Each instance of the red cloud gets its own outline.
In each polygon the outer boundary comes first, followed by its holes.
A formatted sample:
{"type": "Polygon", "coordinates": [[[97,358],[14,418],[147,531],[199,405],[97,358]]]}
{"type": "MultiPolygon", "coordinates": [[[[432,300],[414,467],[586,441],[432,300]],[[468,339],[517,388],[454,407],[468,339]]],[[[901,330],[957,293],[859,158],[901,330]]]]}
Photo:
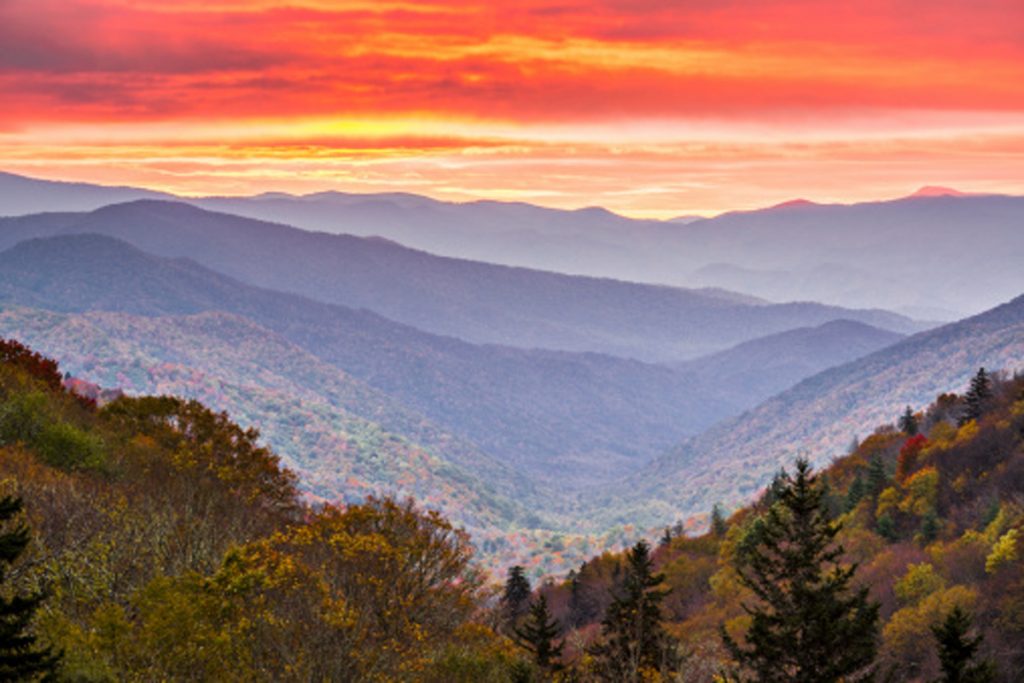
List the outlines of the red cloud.
{"type": "Polygon", "coordinates": [[[171,2],[142,4],[72,0],[10,0],[0,6],[0,73],[8,116],[71,120],[101,115],[116,118],[183,116],[271,116],[421,112],[509,120],[563,120],[633,117],[760,116],[764,113],[872,107],[1024,110],[1024,91],[1015,85],[1024,79],[1024,5],[1017,0],[970,3],[936,0],[922,10],[917,2],[872,0],[854,5],[790,0],[689,2],[594,0],[495,2],[468,9],[463,3],[423,2],[414,6],[364,3],[352,10],[324,9],[338,3],[317,3],[277,8],[266,2],[228,2],[213,10],[171,2]]]}

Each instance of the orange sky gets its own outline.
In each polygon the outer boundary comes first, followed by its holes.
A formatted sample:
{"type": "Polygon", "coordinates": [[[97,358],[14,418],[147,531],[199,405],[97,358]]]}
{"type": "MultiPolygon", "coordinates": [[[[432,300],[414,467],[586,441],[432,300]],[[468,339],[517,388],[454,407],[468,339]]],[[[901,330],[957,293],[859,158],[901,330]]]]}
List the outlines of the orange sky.
{"type": "Polygon", "coordinates": [[[328,2],[324,0],[0,0],[0,169],[37,176],[140,185],[184,193],[247,193],[268,190],[410,191],[456,200],[484,197],[525,200],[564,208],[597,204],[635,216],[665,216],[763,206],[800,196],[826,202],[898,196],[926,184],[1024,194],[1024,3],[1020,0],[866,0],[843,3],[800,0],[525,0],[469,4],[445,0],[328,2]]]}

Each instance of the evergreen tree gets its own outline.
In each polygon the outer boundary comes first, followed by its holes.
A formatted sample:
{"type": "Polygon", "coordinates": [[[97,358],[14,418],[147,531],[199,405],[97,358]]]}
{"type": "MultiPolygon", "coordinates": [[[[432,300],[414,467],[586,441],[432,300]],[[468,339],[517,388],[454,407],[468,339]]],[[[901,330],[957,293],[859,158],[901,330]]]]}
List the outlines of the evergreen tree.
{"type": "Polygon", "coordinates": [[[827,476],[823,474],[820,478],[819,485],[821,489],[822,501],[822,508],[830,520],[836,517],[842,512],[842,505],[838,497],[833,490],[830,481],[827,476]]]}
{"type": "Polygon", "coordinates": [[[560,630],[558,623],[549,612],[545,595],[541,595],[531,605],[528,617],[522,627],[514,630],[521,645],[533,654],[535,664],[544,671],[553,672],[561,668],[560,659],[562,654],[563,644],[555,642],[560,630]]]}
{"type": "Polygon", "coordinates": [[[529,608],[532,591],[529,581],[522,566],[516,565],[509,569],[503,595],[501,601],[502,614],[507,626],[513,629],[515,623],[527,612],[529,608]]]}
{"type": "Polygon", "coordinates": [[[601,607],[594,595],[594,591],[588,583],[588,577],[592,572],[587,563],[583,562],[579,570],[575,575],[570,577],[570,594],[568,604],[568,626],[576,628],[594,621],[599,617],[601,607]]]}
{"type": "Polygon", "coordinates": [[[604,680],[621,683],[641,681],[654,672],[671,673],[677,668],[676,645],[663,628],[660,604],[669,592],[658,588],[664,580],[664,575],[654,573],[648,544],[641,540],[626,554],[627,566],[620,592],[609,606],[602,624],[602,641],[589,651],[596,659],[598,675],[604,680]]]}
{"type": "Polygon", "coordinates": [[[846,507],[846,511],[853,510],[865,495],[865,484],[859,471],[850,486],[847,493],[846,507]]]}
{"type": "Polygon", "coordinates": [[[736,569],[742,583],[758,597],[757,604],[744,606],[752,619],[742,646],[721,629],[725,646],[740,667],[736,680],[764,683],[827,683],[860,681],[869,679],[878,641],[878,605],[869,602],[866,588],[855,590],[850,586],[857,566],[843,567],[839,562],[844,549],[834,542],[840,526],[828,518],[822,507],[822,493],[806,461],[799,460],[795,477],[787,480],[776,503],[751,527],[748,540],[736,557],[736,569]]]}
{"type": "Polygon", "coordinates": [[[890,542],[895,542],[898,538],[895,521],[887,512],[876,519],[875,529],[879,536],[890,542]]]}
{"type": "Polygon", "coordinates": [[[712,509],[710,519],[710,530],[713,535],[719,538],[725,537],[728,527],[725,515],[720,504],[715,503],[712,509]]]}
{"type": "MultiPolygon", "coordinates": [[[[59,658],[48,649],[37,647],[36,637],[29,633],[30,622],[45,597],[39,593],[30,595],[16,595],[0,598],[0,681],[26,681],[51,676],[55,673],[59,658]]],[[[5,588],[6,570],[23,552],[30,540],[28,528],[19,525],[0,534],[0,585],[5,588]]],[[[21,511],[22,503],[19,499],[5,497],[0,500],[0,524],[6,525],[21,511]]],[[[4,590],[0,596],[7,596],[8,592],[4,590]]]]}
{"type": "Polygon", "coordinates": [[[917,434],[919,430],[919,427],[917,418],[910,406],[907,406],[904,413],[900,417],[898,425],[899,429],[908,436],[913,436],[917,434]]]}
{"type": "Polygon", "coordinates": [[[889,484],[889,476],[886,471],[884,463],[877,453],[870,459],[868,470],[867,493],[873,497],[877,497],[889,484]]]}
{"type": "Polygon", "coordinates": [[[764,506],[769,507],[775,503],[778,499],[780,492],[784,487],[788,475],[785,468],[782,468],[774,475],[771,483],[762,497],[761,502],[764,506]]]}
{"type": "Polygon", "coordinates": [[[928,510],[922,519],[920,530],[920,534],[921,540],[925,543],[929,543],[937,538],[940,527],[938,518],[936,514],[933,510],[928,510]]]}
{"type": "Polygon", "coordinates": [[[991,379],[983,366],[972,379],[968,390],[964,397],[965,407],[958,424],[962,426],[972,420],[979,420],[983,415],[988,403],[992,399],[991,379]]]}
{"type": "Polygon", "coordinates": [[[932,626],[932,630],[936,641],[943,674],[935,683],[993,683],[996,679],[994,667],[990,661],[975,661],[975,657],[982,640],[981,636],[970,637],[967,633],[971,630],[972,618],[957,605],[947,616],[941,625],[932,626]]]}

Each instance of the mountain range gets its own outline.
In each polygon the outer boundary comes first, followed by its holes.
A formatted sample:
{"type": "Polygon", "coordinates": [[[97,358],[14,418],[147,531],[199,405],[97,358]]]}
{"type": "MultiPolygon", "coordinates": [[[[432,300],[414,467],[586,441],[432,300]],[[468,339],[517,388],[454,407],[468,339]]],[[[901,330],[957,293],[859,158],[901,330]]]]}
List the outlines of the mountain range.
{"type": "MultiPolygon", "coordinates": [[[[931,190],[916,198],[851,207],[823,207],[805,201],[708,220],[643,225],[597,210],[576,213],[497,203],[447,205],[407,194],[372,198],[394,218],[443,211],[424,236],[450,222],[463,231],[502,234],[518,221],[538,232],[535,250],[557,236],[579,245],[585,262],[589,237],[573,233],[575,222],[591,220],[595,235],[617,235],[616,258],[658,259],[636,255],[659,240],[686,235],[685,259],[694,259],[707,280],[771,276],[741,294],[721,288],[687,288],[554,272],[427,253],[372,234],[366,198],[332,194],[183,201],[124,188],[43,184],[0,174],[0,199],[21,186],[23,204],[0,201],[0,214],[56,196],[51,212],[0,218],[0,335],[16,337],[55,357],[77,378],[138,393],[171,393],[195,397],[255,427],[300,475],[306,495],[321,500],[357,500],[367,493],[409,494],[451,516],[495,549],[518,530],[536,534],[605,534],[618,539],[627,524],[647,528],[678,519],[699,518],[716,502],[737,506],[757,493],[775,470],[801,453],[820,463],[843,452],[856,435],[965,381],[978,368],[1024,368],[1024,298],[942,328],[886,310],[842,307],[811,302],[773,303],[757,295],[799,275],[817,298],[839,280],[897,292],[910,234],[921,233],[920,216],[949,201],[962,230],[976,209],[982,246],[1016,210],[1016,198],[961,196],[931,190]],[[364,227],[362,235],[314,232],[265,219],[286,220],[297,202],[327,221],[338,211],[364,227]],[[894,219],[907,211],[906,235],[889,223],[890,244],[856,226],[894,219]],[[255,218],[223,213],[249,204],[279,207],[255,218]],[[794,264],[813,251],[805,274],[794,264]]],[[[1007,252],[963,252],[964,273],[946,277],[964,297],[981,286],[976,273],[992,274],[992,293],[1011,289],[1021,274],[1005,267],[1017,237],[1007,236],[1007,252]]],[[[960,238],[936,212],[934,251],[949,263],[960,238]]],[[[914,310],[945,316],[945,294],[914,310]]],[[[988,302],[984,296],[965,305],[974,310],[988,302]]],[[[682,259],[674,245],[661,256],[682,259]]]]}
{"type": "MultiPolygon", "coordinates": [[[[330,192],[299,196],[277,193],[246,197],[179,198],[199,206],[265,220],[278,221],[309,230],[383,237],[442,255],[582,275],[677,286],[726,288],[777,301],[811,300],[857,308],[886,308],[924,319],[948,320],[983,311],[1024,291],[1024,281],[1013,255],[1021,253],[1024,198],[994,195],[969,195],[945,188],[924,188],[905,198],[847,205],[794,201],[759,210],[727,213],[713,218],[668,221],[634,220],[597,208],[564,211],[519,203],[489,202],[450,203],[410,194],[358,195],[330,192]],[[984,283],[973,275],[985,271],[984,283]]],[[[140,199],[174,199],[171,195],[144,190],[58,183],[0,173],[0,216],[47,211],[90,211],[109,204],[140,199]]]]}
{"type": "Polygon", "coordinates": [[[599,479],[621,475],[630,464],[650,458],[683,436],[697,432],[727,414],[725,406],[696,388],[688,376],[671,368],[591,353],[574,353],[471,344],[454,338],[432,335],[363,310],[322,303],[294,295],[249,286],[184,259],[171,260],[152,256],[114,238],[85,234],[25,241],[0,255],[0,302],[64,312],[110,311],[149,316],[188,315],[211,310],[243,316],[481,446],[498,457],[543,478],[567,483],[563,470],[582,458],[591,463],[584,472],[599,479]]]}
{"type": "Polygon", "coordinates": [[[105,207],[86,214],[47,214],[0,219],[0,250],[29,238],[82,233],[102,234],[121,239],[151,254],[172,258],[189,257],[206,267],[252,285],[298,294],[317,301],[370,310],[419,329],[472,342],[569,351],[590,351],[654,362],[680,360],[720,350],[763,335],[845,318],[900,332],[917,331],[928,325],[882,310],[854,310],[811,303],[774,304],[718,290],[691,290],[553,273],[435,256],[378,239],[308,232],[283,225],[201,210],[183,203],[145,200],[105,207]]]}

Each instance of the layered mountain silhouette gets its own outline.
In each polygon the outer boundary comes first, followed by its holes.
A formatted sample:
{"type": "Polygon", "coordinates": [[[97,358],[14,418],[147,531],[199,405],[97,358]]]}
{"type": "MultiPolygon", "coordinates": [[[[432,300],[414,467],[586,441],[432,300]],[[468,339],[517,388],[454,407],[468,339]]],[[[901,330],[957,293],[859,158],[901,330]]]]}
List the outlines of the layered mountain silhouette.
{"type": "Polygon", "coordinates": [[[892,312],[808,303],[769,304],[769,299],[877,301],[924,318],[950,317],[1024,286],[1012,256],[1024,247],[1016,222],[1024,200],[930,190],[902,200],[841,207],[795,201],[765,210],[683,222],[634,221],[599,210],[565,212],[491,201],[458,206],[411,195],[354,196],[334,194],[196,200],[196,205],[124,188],[51,184],[0,175],[0,214],[19,207],[54,211],[0,219],[0,334],[21,337],[90,381],[149,393],[170,392],[196,396],[263,429],[266,438],[298,470],[311,497],[355,499],[369,491],[411,493],[487,536],[509,528],[603,530],[622,524],[656,525],[748,499],[799,453],[820,463],[845,450],[856,435],[965,381],[980,366],[1015,369],[1024,364],[1024,298],[937,329],[892,312]],[[394,239],[501,261],[659,282],[707,282],[715,286],[697,289],[566,274],[430,254],[398,244],[394,239]],[[313,233],[259,217],[324,229],[313,233]],[[253,218],[212,211],[209,207],[252,214],[253,218]]]}
{"type": "Polygon", "coordinates": [[[979,367],[1011,372],[1024,370],[1024,295],[985,313],[910,337],[864,357],[814,375],[735,418],[730,419],[683,443],[595,502],[596,508],[614,510],[614,518],[626,517],[653,522],[706,511],[716,502],[737,503],[755,494],[780,467],[791,466],[796,456],[806,457],[818,465],[846,452],[851,442],[876,425],[894,422],[905,406],[920,408],[951,387],[965,387],[979,367]]]}
{"type": "Polygon", "coordinates": [[[153,254],[172,258],[189,257],[209,268],[249,284],[299,294],[320,301],[369,310],[429,332],[457,337],[471,342],[572,351],[592,351],[653,362],[679,360],[724,349],[756,337],[838,319],[849,319],[900,332],[918,331],[924,326],[902,316],[879,310],[853,310],[808,303],[766,305],[763,301],[716,290],[690,290],[560,274],[435,256],[377,239],[307,232],[286,226],[205,211],[181,203],[142,201],[106,207],[86,214],[41,215],[0,219],[0,249],[29,238],[76,233],[96,233],[119,238],[153,254]]]}
{"type": "Polygon", "coordinates": [[[152,256],[114,238],[84,234],[26,241],[0,255],[0,302],[64,312],[109,311],[149,316],[184,315],[216,310],[243,316],[432,420],[536,478],[569,483],[619,476],[687,434],[693,434],[729,413],[726,405],[698,387],[688,375],[670,368],[591,353],[582,354],[471,344],[456,339],[429,334],[371,313],[245,285],[184,259],[170,260],[152,256]],[[569,479],[564,472],[584,460],[588,466],[569,479]]]}
{"type": "MultiPolygon", "coordinates": [[[[925,187],[902,199],[845,205],[818,204],[804,200],[760,210],[728,213],[714,218],[677,221],[634,220],[597,208],[566,211],[508,202],[444,202],[409,194],[360,195],[329,192],[300,196],[278,193],[236,198],[216,197],[185,199],[198,206],[318,231],[382,237],[442,255],[560,272],[676,286],[722,287],[777,301],[811,300],[858,308],[884,308],[937,319],[952,319],[990,308],[1024,290],[1024,281],[1012,256],[1021,251],[1024,198],[963,193],[949,188],[925,187]],[[972,275],[987,272],[984,284],[972,275]]],[[[172,198],[151,191],[45,181],[0,174],[0,215],[61,211],[90,211],[107,204],[142,198],[172,198]]]]}

